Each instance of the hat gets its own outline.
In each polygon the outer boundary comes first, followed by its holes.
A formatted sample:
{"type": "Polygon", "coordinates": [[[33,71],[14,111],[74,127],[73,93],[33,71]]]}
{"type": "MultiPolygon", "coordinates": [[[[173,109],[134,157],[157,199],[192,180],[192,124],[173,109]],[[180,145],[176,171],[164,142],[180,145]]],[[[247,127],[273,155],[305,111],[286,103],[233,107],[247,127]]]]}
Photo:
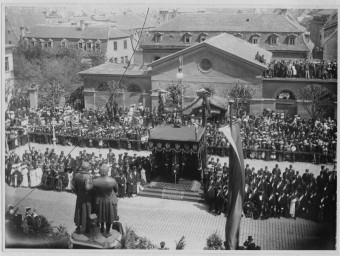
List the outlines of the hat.
{"type": "Polygon", "coordinates": [[[88,172],[89,171],[91,167],[89,162],[83,162],[81,168],[82,170],[88,172]]]}
{"type": "Polygon", "coordinates": [[[252,236],[248,236],[248,240],[250,241],[254,241],[253,240],[252,236]]]}

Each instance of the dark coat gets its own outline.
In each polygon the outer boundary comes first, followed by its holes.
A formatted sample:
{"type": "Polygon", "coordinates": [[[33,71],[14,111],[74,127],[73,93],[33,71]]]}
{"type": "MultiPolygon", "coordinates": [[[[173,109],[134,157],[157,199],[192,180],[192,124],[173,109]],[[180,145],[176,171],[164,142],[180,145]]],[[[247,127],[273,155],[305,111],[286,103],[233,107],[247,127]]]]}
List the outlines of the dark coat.
{"type": "Polygon", "coordinates": [[[118,189],[118,185],[116,181],[110,177],[106,176],[104,177],[99,177],[93,181],[93,186],[95,191],[95,195],[96,211],[98,218],[98,220],[101,224],[102,222],[113,223],[113,221],[117,220],[117,206],[118,200],[116,196],[118,189]]]}
{"type": "Polygon", "coordinates": [[[89,173],[81,171],[82,172],[77,173],[72,181],[75,193],[77,195],[75,213],[74,220],[77,227],[82,226],[82,229],[85,230],[91,213],[91,200],[92,198],[91,191],[93,187],[93,183],[92,178],[91,178],[89,173]]]}

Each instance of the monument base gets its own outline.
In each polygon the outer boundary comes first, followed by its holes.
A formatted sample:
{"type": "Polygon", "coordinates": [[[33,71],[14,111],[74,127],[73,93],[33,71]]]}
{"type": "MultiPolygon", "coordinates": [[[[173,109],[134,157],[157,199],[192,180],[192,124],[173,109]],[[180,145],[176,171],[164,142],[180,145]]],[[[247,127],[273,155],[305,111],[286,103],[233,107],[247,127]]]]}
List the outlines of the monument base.
{"type": "Polygon", "coordinates": [[[122,236],[119,232],[115,230],[111,230],[110,232],[110,236],[106,237],[100,232],[98,227],[98,229],[93,232],[84,234],[78,234],[74,231],[71,236],[71,240],[74,245],[74,247],[84,248],[105,249],[112,249],[116,248],[119,244],[122,237],[122,236]]]}

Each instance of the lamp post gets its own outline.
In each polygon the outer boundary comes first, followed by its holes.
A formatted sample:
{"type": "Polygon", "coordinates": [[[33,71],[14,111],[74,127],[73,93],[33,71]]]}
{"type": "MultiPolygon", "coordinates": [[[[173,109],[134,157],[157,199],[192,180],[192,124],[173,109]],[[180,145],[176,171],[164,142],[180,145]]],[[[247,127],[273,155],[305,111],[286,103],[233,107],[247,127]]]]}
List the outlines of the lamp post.
{"type": "Polygon", "coordinates": [[[56,145],[55,129],[55,127],[56,121],[54,117],[52,119],[52,124],[53,138],[52,137],[53,145],[53,149],[55,149],[56,145]]]}

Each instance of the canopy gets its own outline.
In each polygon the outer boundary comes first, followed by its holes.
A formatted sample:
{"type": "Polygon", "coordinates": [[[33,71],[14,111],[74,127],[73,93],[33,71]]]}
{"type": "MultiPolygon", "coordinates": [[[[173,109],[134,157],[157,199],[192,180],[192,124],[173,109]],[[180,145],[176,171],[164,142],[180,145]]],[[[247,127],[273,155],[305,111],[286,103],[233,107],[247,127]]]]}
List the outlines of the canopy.
{"type": "Polygon", "coordinates": [[[195,131],[195,127],[193,126],[185,126],[177,128],[169,125],[165,126],[159,126],[150,131],[149,141],[152,140],[160,140],[177,142],[200,142],[201,139],[204,133],[205,128],[201,127],[197,127],[197,137],[196,139],[195,131]]]}

